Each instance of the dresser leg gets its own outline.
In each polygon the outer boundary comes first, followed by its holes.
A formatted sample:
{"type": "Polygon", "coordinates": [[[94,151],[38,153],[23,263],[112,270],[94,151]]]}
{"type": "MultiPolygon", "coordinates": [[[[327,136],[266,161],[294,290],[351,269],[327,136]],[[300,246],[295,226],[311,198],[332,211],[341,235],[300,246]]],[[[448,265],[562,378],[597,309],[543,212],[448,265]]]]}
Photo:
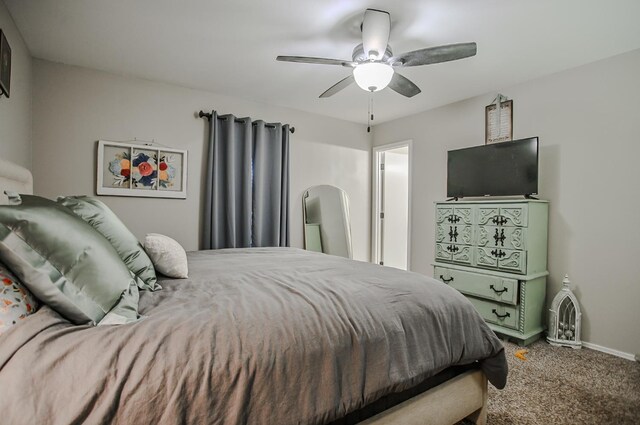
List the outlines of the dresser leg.
{"type": "Polygon", "coordinates": [[[511,336],[494,331],[497,337],[501,339],[503,343],[512,342],[517,344],[518,346],[523,347],[527,346],[541,338],[543,336],[544,332],[539,333],[525,339],[523,339],[513,336],[511,336]]]}
{"type": "Polygon", "coordinates": [[[520,346],[527,346],[541,338],[542,334],[543,333],[539,333],[529,338],[524,340],[520,340],[519,343],[520,346]]]}

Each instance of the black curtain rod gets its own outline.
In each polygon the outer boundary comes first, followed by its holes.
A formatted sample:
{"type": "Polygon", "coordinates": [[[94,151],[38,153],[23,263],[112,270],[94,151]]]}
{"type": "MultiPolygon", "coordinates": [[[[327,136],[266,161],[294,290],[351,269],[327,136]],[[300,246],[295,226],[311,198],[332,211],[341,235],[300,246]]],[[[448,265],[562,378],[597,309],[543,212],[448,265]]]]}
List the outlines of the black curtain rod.
{"type": "MultiPolygon", "coordinates": [[[[212,115],[211,113],[207,113],[201,110],[198,114],[199,118],[205,118],[209,120],[211,119],[212,115]]],[[[290,127],[289,130],[291,134],[295,133],[295,127],[290,127]]],[[[266,124],[267,129],[268,128],[275,128],[275,126],[273,125],[266,124]]],[[[218,119],[225,120],[228,118],[224,117],[218,116],[218,119]]],[[[244,121],[240,120],[237,119],[234,121],[238,122],[242,122],[244,121]]],[[[255,125],[255,123],[252,124],[255,125]]]]}

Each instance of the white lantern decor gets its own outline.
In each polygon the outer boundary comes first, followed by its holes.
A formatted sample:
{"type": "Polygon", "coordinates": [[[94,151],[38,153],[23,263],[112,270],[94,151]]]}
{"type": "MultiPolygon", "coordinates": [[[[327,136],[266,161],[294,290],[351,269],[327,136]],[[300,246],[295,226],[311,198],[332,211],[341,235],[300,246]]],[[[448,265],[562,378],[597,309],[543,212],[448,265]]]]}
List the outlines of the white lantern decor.
{"type": "Polygon", "coordinates": [[[562,288],[554,298],[550,309],[549,322],[549,328],[547,340],[551,345],[558,346],[565,346],[577,349],[581,348],[582,344],[580,339],[581,323],[581,316],[580,307],[577,299],[569,287],[570,283],[568,275],[565,275],[562,288]]]}

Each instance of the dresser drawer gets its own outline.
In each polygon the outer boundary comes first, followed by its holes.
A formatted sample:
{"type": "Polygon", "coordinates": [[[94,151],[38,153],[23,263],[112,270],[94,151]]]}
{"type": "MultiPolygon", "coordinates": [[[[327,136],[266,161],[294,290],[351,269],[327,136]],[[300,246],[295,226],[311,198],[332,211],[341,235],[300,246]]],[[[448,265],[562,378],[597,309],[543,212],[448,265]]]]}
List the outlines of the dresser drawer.
{"type": "Polygon", "coordinates": [[[518,251],[500,248],[480,247],[475,248],[475,258],[474,265],[480,267],[511,272],[514,272],[522,274],[526,273],[527,267],[527,256],[525,251],[518,251]]]}
{"type": "Polygon", "coordinates": [[[516,305],[518,301],[518,280],[482,274],[451,269],[444,267],[435,267],[434,272],[435,278],[440,280],[464,294],[471,295],[494,301],[516,305]]]}
{"type": "Polygon", "coordinates": [[[438,206],[436,209],[436,222],[448,225],[462,225],[467,224],[469,225],[473,223],[473,208],[470,206],[461,206],[457,207],[449,206],[438,206]]]}
{"type": "Polygon", "coordinates": [[[513,329],[518,329],[519,321],[519,310],[518,306],[513,306],[485,300],[473,297],[467,297],[486,322],[513,329]]]}
{"type": "Polygon", "coordinates": [[[487,205],[478,207],[477,212],[476,223],[480,225],[495,225],[513,227],[527,227],[528,213],[527,215],[528,208],[526,204],[503,204],[501,205],[487,205]]]}
{"type": "Polygon", "coordinates": [[[468,265],[472,265],[472,251],[471,246],[456,244],[436,243],[435,256],[438,260],[462,264],[468,265]]]}
{"type": "Polygon", "coordinates": [[[526,252],[521,251],[517,251],[503,250],[507,255],[498,260],[498,269],[500,270],[517,272],[518,273],[525,273],[527,268],[526,263],[526,252]]]}
{"type": "Polygon", "coordinates": [[[462,244],[467,245],[471,245],[473,241],[473,235],[472,226],[468,225],[456,225],[438,224],[436,231],[436,242],[462,244]]]}
{"type": "Polygon", "coordinates": [[[445,222],[453,213],[453,207],[451,206],[437,206],[436,211],[436,222],[439,223],[445,223],[445,222]]]}
{"type": "Polygon", "coordinates": [[[526,250],[526,228],[514,227],[490,226],[478,226],[478,230],[477,245],[481,247],[498,247],[515,250],[526,250]]]}
{"type": "Polygon", "coordinates": [[[511,205],[507,204],[500,207],[500,215],[508,222],[504,225],[511,226],[517,226],[526,227],[528,222],[528,213],[527,215],[528,208],[526,204],[515,204],[511,205]]]}

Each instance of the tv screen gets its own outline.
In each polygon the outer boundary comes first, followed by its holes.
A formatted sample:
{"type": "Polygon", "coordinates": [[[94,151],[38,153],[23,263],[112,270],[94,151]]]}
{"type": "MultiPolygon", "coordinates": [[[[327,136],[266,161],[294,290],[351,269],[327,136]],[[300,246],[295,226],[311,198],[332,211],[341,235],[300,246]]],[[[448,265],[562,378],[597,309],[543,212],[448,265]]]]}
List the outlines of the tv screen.
{"type": "Polygon", "coordinates": [[[449,151],[448,156],[447,185],[447,195],[454,198],[486,196],[532,195],[538,193],[538,137],[449,151]]]}

